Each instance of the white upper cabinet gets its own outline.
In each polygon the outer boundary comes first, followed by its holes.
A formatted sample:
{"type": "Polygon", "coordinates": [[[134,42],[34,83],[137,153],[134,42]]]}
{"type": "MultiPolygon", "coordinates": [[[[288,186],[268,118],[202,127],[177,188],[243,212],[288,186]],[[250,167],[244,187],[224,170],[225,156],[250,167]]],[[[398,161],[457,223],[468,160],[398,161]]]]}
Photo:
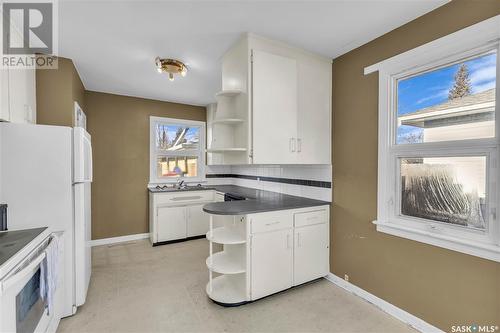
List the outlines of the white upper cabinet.
{"type": "Polygon", "coordinates": [[[8,70],[6,69],[0,69],[0,121],[9,121],[10,119],[9,100],[9,80],[8,82],[9,77],[8,70]]]}
{"type": "Polygon", "coordinates": [[[218,95],[215,114],[222,120],[212,123],[213,147],[208,149],[213,158],[209,158],[212,164],[331,164],[331,99],[332,93],[331,70],[331,60],[297,48],[248,33],[238,42],[222,58],[222,83],[223,91],[218,95]],[[229,117],[235,118],[231,123],[229,117]]]}
{"type": "Polygon", "coordinates": [[[262,51],[254,50],[252,53],[253,57],[252,76],[253,89],[252,93],[253,115],[253,164],[290,164],[297,163],[297,61],[294,59],[276,55],[262,51]]]}
{"type": "Polygon", "coordinates": [[[35,82],[35,69],[26,69],[8,69],[9,77],[9,102],[10,122],[21,123],[36,123],[36,105],[35,82]]]}
{"type": "MultiPolygon", "coordinates": [[[[10,68],[6,69],[1,69],[0,86],[0,120],[18,123],[36,123],[36,93],[35,68],[10,68]]],[[[22,43],[21,35],[17,29],[11,29],[11,37],[15,42],[22,43]]]]}
{"type": "Polygon", "coordinates": [[[319,60],[313,57],[302,60],[299,64],[298,99],[297,136],[297,149],[298,163],[303,164],[331,164],[331,147],[332,129],[331,125],[332,81],[332,72],[331,61],[319,60]]]}

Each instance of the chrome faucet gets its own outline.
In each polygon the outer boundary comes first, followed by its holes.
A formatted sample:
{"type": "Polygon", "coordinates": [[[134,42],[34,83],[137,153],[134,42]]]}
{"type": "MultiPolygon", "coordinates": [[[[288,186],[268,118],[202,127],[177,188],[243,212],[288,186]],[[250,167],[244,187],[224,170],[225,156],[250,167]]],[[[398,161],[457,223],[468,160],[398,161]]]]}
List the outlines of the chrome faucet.
{"type": "Polygon", "coordinates": [[[187,187],[187,185],[186,185],[184,180],[180,179],[177,182],[176,186],[178,189],[182,189],[187,187]]]}

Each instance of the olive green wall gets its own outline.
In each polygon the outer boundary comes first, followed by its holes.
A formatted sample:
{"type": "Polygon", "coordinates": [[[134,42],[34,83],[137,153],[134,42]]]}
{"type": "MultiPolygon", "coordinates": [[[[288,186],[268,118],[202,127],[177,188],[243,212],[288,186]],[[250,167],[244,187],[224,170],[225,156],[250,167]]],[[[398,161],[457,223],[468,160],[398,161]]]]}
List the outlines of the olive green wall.
{"type": "Polygon", "coordinates": [[[451,2],[397,29],[338,58],[333,61],[333,167],[334,201],[332,208],[331,267],[334,274],[343,278],[345,273],[349,275],[350,282],[446,331],[450,331],[452,325],[500,325],[500,263],[490,261],[378,232],[372,222],[376,217],[377,193],[377,157],[378,73],[363,76],[363,68],[493,16],[500,14],[500,0],[468,1],[451,2]]]}
{"type": "Polygon", "coordinates": [[[85,96],[85,110],[87,117],[88,130],[92,137],[93,153],[94,180],[92,184],[92,239],[97,239],[143,233],[148,233],[148,196],[147,187],[149,179],[149,144],[150,140],[149,131],[149,116],[155,116],[206,121],[206,107],[193,106],[96,92],[86,91],[85,96]]]}
{"type": "Polygon", "coordinates": [[[36,69],[36,88],[37,110],[37,124],[68,126],[73,126],[74,108],[74,101],[77,101],[84,110],[84,86],[71,59],[62,58],[58,58],[58,69],[36,69]]]}

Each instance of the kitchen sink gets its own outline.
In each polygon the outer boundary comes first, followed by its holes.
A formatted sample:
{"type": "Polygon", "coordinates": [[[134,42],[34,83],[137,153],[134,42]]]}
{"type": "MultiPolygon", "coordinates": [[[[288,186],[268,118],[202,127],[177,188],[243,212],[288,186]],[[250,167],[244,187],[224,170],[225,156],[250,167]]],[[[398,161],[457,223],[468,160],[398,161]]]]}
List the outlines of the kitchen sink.
{"type": "Polygon", "coordinates": [[[199,185],[187,185],[182,187],[165,185],[163,186],[159,185],[155,187],[155,190],[167,192],[183,191],[202,190],[209,190],[213,188],[199,185]]]}

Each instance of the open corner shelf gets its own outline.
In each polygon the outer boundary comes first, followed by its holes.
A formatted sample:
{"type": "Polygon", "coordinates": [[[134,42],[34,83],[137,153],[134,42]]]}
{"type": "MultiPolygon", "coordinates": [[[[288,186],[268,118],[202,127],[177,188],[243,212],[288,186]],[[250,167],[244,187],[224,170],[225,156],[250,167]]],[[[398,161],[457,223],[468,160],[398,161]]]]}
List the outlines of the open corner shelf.
{"type": "Polygon", "coordinates": [[[234,152],[246,152],[247,150],[247,148],[209,148],[211,149],[206,149],[206,152],[209,153],[217,153],[234,152]]]}
{"type": "Polygon", "coordinates": [[[206,264],[209,269],[214,272],[222,274],[238,274],[246,272],[246,268],[243,261],[239,258],[229,255],[226,251],[222,251],[214,254],[206,259],[206,264]]]}
{"type": "Polygon", "coordinates": [[[223,275],[213,278],[212,283],[212,289],[210,292],[210,282],[207,284],[206,289],[207,295],[213,300],[220,303],[225,304],[236,304],[248,301],[247,300],[245,290],[245,277],[237,275],[223,275]]]}
{"type": "Polygon", "coordinates": [[[233,90],[223,90],[215,94],[217,95],[214,96],[219,97],[233,97],[242,93],[242,91],[240,90],[235,89],[233,90]]]}
{"type": "Polygon", "coordinates": [[[242,123],[246,121],[244,119],[236,118],[222,118],[220,119],[216,119],[212,121],[212,124],[223,124],[234,125],[242,123]]]}
{"type": "Polygon", "coordinates": [[[233,227],[221,227],[213,229],[206,234],[206,237],[209,241],[220,244],[242,244],[246,243],[246,238],[239,228],[233,227]]]}

